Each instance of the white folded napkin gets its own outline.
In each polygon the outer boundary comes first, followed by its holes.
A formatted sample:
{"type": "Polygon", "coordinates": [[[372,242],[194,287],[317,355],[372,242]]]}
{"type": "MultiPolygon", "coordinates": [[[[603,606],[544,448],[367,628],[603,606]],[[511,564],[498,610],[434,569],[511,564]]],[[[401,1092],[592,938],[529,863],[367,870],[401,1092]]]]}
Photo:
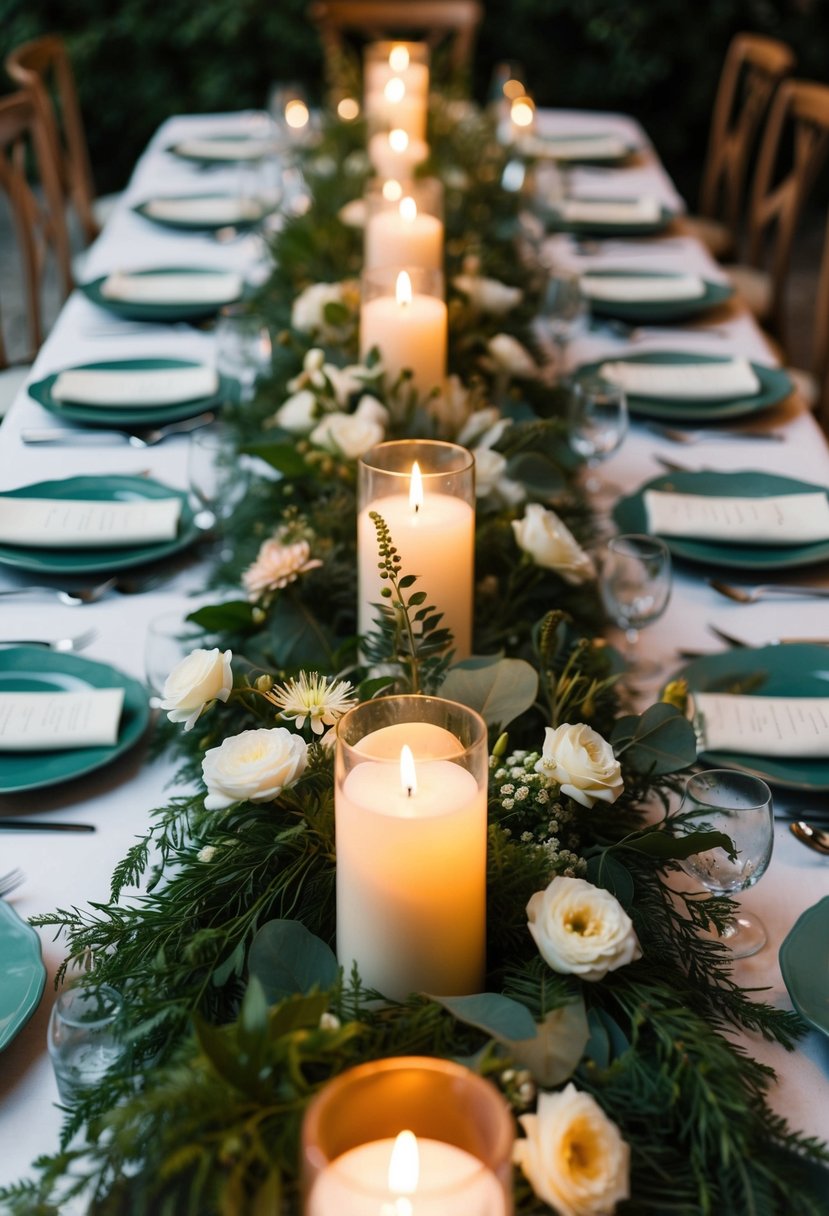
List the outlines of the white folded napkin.
{"type": "Polygon", "coordinates": [[[192,273],[184,272],[135,274],[124,272],[116,272],[108,276],[101,286],[101,294],[106,298],[136,303],[159,304],[221,304],[234,301],[242,295],[243,280],[239,274],[220,272],[192,273]]]}
{"type": "Polygon", "coordinates": [[[228,137],[193,137],[177,143],[174,148],[180,155],[205,160],[228,161],[253,160],[274,154],[276,150],[273,140],[251,137],[234,138],[228,137]]]}
{"type": "Polygon", "coordinates": [[[797,758],[829,758],[829,697],[770,697],[747,695],[714,694],[694,692],[693,703],[696,724],[701,733],[705,750],[797,758]]]}
{"type": "Polygon", "coordinates": [[[52,387],[51,394],[55,400],[93,406],[159,406],[197,400],[213,395],[218,390],[218,376],[216,370],[201,364],[193,367],[143,370],[87,369],[68,369],[59,373],[52,387]]]}
{"type": "Polygon", "coordinates": [[[566,137],[545,137],[534,134],[529,134],[518,141],[521,149],[526,155],[561,160],[590,160],[613,159],[624,157],[629,151],[628,145],[618,136],[610,134],[592,136],[566,137]]]}
{"type": "Polygon", "coordinates": [[[660,535],[688,537],[725,543],[767,545],[809,543],[829,539],[829,502],[825,493],[819,491],[767,497],[732,497],[647,490],[644,495],[649,531],[660,535]]]}
{"type": "Polygon", "coordinates": [[[735,359],[705,363],[650,363],[621,361],[603,364],[600,370],[600,375],[623,388],[630,396],[687,400],[730,400],[756,395],[760,389],[760,382],[748,359],[735,359]]]}
{"type": "Polygon", "coordinates": [[[167,541],[176,537],[183,501],[178,497],[125,502],[24,498],[0,495],[0,543],[39,548],[72,548],[95,549],[136,545],[167,541]]]}
{"type": "Polygon", "coordinates": [[[699,298],[705,294],[705,284],[701,276],[689,274],[665,275],[603,275],[596,273],[581,276],[581,286],[583,294],[591,299],[621,302],[677,301],[699,298]]]}
{"type": "Polygon", "coordinates": [[[657,222],[660,217],[660,205],[656,198],[649,196],[621,200],[601,199],[568,199],[557,205],[557,209],[567,223],[587,223],[636,224],[657,222]]]}
{"type": "Polygon", "coordinates": [[[143,204],[143,210],[147,215],[160,220],[212,224],[222,224],[249,223],[261,218],[263,211],[262,206],[255,200],[238,197],[218,196],[167,198],[156,198],[148,200],[143,204]]]}
{"type": "Polygon", "coordinates": [[[45,751],[102,746],[113,746],[117,741],[124,696],[123,687],[79,692],[0,692],[0,751],[45,751]]]}

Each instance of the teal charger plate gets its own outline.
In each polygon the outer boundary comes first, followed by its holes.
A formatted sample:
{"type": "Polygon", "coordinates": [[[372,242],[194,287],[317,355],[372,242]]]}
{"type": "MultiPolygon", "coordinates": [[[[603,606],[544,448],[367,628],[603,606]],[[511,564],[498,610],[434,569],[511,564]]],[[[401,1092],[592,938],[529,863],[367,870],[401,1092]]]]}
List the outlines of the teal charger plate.
{"type": "Polygon", "coordinates": [[[779,958],[782,975],[793,1004],[800,1016],[814,1028],[829,1036],[829,895],[801,914],[780,947],[779,958]]]}
{"type": "MultiPolygon", "coordinates": [[[[198,320],[214,316],[223,306],[236,302],[244,297],[244,290],[220,300],[208,302],[201,300],[174,302],[153,302],[120,300],[105,296],[101,288],[110,276],[104,275],[79,286],[79,290],[94,304],[116,315],[129,320],[163,321],[198,320]]],[[[196,275],[224,273],[224,271],[201,267],[166,267],[129,272],[135,275],[191,274],[196,275]]]]}
{"type": "MultiPolygon", "coordinates": [[[[189,218],[164,217],[153,214],[148,205],[152,200],[145,200],[144,202],[134,205],[132,210],[150,222],[169,229],[190,232],[213,232],[230,227],[241,230],[250,228],[261,222],[269,212],[263,207],[257,215],[244,218],[212,220],[189,218]]],[[[232,195],[206,194],[186,195],[157,196],[158,201],[174,200],[183,201],[210,199],[225,200],[232,195]]]]}
{"type": "Polygon", "coordinates": [[[4,978],[0,988],[0,1052],[8,1045],[27,1022],[39,1004],[45,984],[46,970],[42,960],[40,940],[34,929],[21,919],[10,904],[0,898],[0,974],[4,978]]]}
{"type": "MultiPolygon", "coordinates": [[[[642,236],[654,235],[664,230],[676,217],[676,213],[663,206],[660,208],[659,215],[655,220],[644,220],[632,222],[568,221],[554,204],[550,204],[548,208],[547,225],[551,231],[567,233],[581,237],[642,236]]],[[[579,198],[579,202],[592,202],[615,203],[631,201],[623,198],[586,198],[579,198]]]]}
{"type": "MultiPolygon", "coordinates": [[[[734,295],[734,288],[729,284],[703,280],[704,291],[702,295],[691,298],[671,300],[612,300],[598,299],[587,295],[588,304],[592,315],[640,324],[667,324],[704,313],[724,303],[734,295]]],[[[592,278],[629,278],[659,280],[681,278],[679,274],[660,272],[595,269],[582,275],[582,281],[592,278]]]]}

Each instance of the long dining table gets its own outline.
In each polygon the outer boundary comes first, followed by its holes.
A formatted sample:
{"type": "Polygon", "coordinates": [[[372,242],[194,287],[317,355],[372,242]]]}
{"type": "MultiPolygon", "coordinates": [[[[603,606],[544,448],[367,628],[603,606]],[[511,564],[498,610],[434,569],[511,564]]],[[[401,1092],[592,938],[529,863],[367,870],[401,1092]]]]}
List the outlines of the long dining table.
{"type": "MultiPolygon", "coordinates": [[[[90,834],[0,833],[0,874],[19,866],[26,880],[9,898],[22,918],[107,900],[113,867],[147,826],[150,811],[168,801],[175,764],[168,756],[150,758],[146,739],[104,769],[61,785],[0,797],[0,817],[31,817],[52,822],[83,821],[96,829],[90,834]]],[[[170,153],[170,146],[184,137],[244,133],[261,121],[261,115],[174,116],[159,129],[138,162],[120,204],[86,258],[84,277],[147,267],[197,266],[236,271],[251,279],[268,273],[262,246],[255,238],[222,242],[208,234],[175,232],[150,223],[132,208],[155,194],[193,193],[205,188],[206,174],[170,153]]],[[[163,613],[188,611],[204,587],[206,566],[197,558],[133,595],[115,589],[93,604],[68,607],[49,595],[0,597],[0,639],[59,638],[96,630],[84,654],[143,680],[145,639],[149,622],[163,613]]],[[[683,447],[634,420],[620,450],[602,466],[602,475],[626,495],[663,470],[660,458],[711,470],[761,469],[829,486],[829,447],[812,415],[792,397],[755,424],[781,432],[783,441],[707,437],[683,447]]],[[[825,600],[804,598],[739,604],[723,599],[708,584],[699,566],[677,564],[670,603],[662,618],[647,628],[640,643],[667,676],[683,667],[678,648],[720,649],[708,628],[711,623],[756,645],[784,635],[807,638],[829,635],[825,600]]],[[[40,932],[48,979],[37,1011],[0,1056],[0,1185],[26,1175],[38,1154],[56,1150],[61,1119],[56,1086],[46,1047],[46,1033],[63,946],[49,931],[40,932]]],[[[794,839],[783,815],[826,805],[825,793],[809,796],[775,790],[776,821],[773,859],[762,881],[740,897],[745,907],[761,912],[770,940],[758,954],[735,964],[735,977],[779,1007],[792,1007],[778,964],[778,947],[800,914],[829,893],[829,862],[794,839]]],[[[25,429],[54,426],[55,419],[23,389],[0,428],[0,492],[47,479],[94,473],[142,474],[186,491],[188,439],[183,435],[142,450],[122,445],[35,446],[22,442],[25,429]]],[[[188,325],[122,323],[76,291],[68,300],[32,367],[32,381],[70,365],[115,358],[164,357],[214,359],[214,335],[188,325]]],[[[670,349],[741,356],[772,366],[777,357],[750,315],[736,303],[714,315],[660,331],[646,326],[625,337],[599,325],[574,337],[567,354],[571,366],[627,353],[670,349]]],[[[647,193],[672,210],[682,211],[682,201],[641,126],[628,116],[560,110],[538,115],[543,134],[614,132],[639,149],[630,167],[574,166],[566,175],[571,196],[595,197],[647,193]]],[[[543,256],[562,269],[647,269],[690,272],[721,281],[724,272],[678,223],[661,236],[581,242],[562,234],[546,239],[543,256]]],[[[829,1141],[829,1039],[811,1030],[790,1054],[758,1037],[741,1036],[749,1053],[774,1067],[779,1078],[770,1103],[797,1128],[829,1141]]],[[[232,194],[237,188],[237,167],[229,165],[210,169],[209,189],[232,194]]],[[[31,583],[32,578],[0,565],[0,594],[31,583]]],[[[829,568],[825,564],[797,574],[801,584],[829,587],[829,568]]]]}

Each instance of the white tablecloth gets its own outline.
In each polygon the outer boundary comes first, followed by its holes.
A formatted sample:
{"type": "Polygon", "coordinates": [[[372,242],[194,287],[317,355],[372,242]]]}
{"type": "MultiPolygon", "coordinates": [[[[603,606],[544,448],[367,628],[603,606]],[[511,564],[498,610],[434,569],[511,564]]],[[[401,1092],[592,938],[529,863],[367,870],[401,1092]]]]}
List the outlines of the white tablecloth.
{"type": "MultiPolygon", "coordinates": [[[[95,835],[0,834],[0,874],[19,865],[27,881],[11,898],[22,917],[107,899],[112,869],[148,821],[148,811],[167,802],[173,765],[165,759],[149,762],[140,748],[106,770],[66,786],[0,800],[0,815],[37,811],[39,816],[95,823],[95,835]]],[[[257,248],[251,239],[222,245],[209,236],[170,233],[133,213],[129,206],[152,195],[235,189],[237,171],[231,167],[201,172],[165,152],[169,144],[186,136],[237,130],[255,120],[238,115],[175,118],[162,127],[139,162],[118,211],[90,252],[85,273],[90,278],[118,268],[195,265],[256,272],[257,248]]],[[[35,1015],[0,1058],[0,1183],[20,1178],[37,1153],[55,1151],[60,1120],[55,1083],[44,1045],[55,970],[62,958],[62,946],[43,933],[43,953],[50,974],[45,995],[35,1015]]],[[[66,636],[94,626],[99,637],[84,653],[143,678],[143,639],[150,618],[188,605],[187,594],[198,589],[199,575],[190,570],[162,587],[136,596],[112,595],[94,605],[74,609],[43,600],[0,600],[0,638],[66,636]]],[[[779,636],[829,635],[826,600],[778,600],[745,607],[720,599],[691,567],[679,567],[667,614],[646,631],[642,645],[670,672],[680,665],[677,647],[718,648],[705,627],[710,621],[755,643],[779,636]]],[[[620,450],[600,471],[627,493],[661,470],[655,458],[661,454],[699,468],[762,468],[829,485],[829,450],[811,415],[794,413],[785,424],[785,443],[701,442],[685,449],[658,438],[637,422],[620,450]]],[[[141,452],[124,447],[35,448],[20,442],[21,427],[53,426],[56,419],[22,392],[0,430],[0,491],[45,478],[97,472],[135,473],[143,470],[172,485],[185,488],[187,439],[177,438],[141,452]]],[[[777,824],[773,862],[760,883],[743,897],[744,906],[758,910],[770,930],[770,946],[735,968],[738,979],[747,986],[767,988],[766,999],[782,1007],[791,1007],[777,964],[777,947],[800,913],[829,892],[829,863],[794,841],[783,822],[777,824]]],[[[164,356],[211,359],[212,335],[186,327],[127,327],[120,340],[104,334],[117,332],[122,324],[75,292],[36,361],[33,379],[78,362],[119,357],[164,356]]],[[[794,1126],[829,1140],[829,1040],[812,1032],[793,1055],[753,1038],[747,1050],[776,1068],[781,1078],[771,1102],[794,1126]]],[[[615,240],[581,256],[569,237],[552,238],[544,253],[562,265],[672,269],[722,275],[696,242],[670,235],[655,241],[615,240]]],[[[646,141],[637,165],[621,171],[581,168],[570,171],[569,188],[581,196],[652,193],[669,207],[682,206],[670,181],[646,141]]],[[[716,324],[716,331],[703,336],[682,325],[668,340],[642,331],[633,344],[637,351],[672,348],[741,354],[769,364],[774,358],[753,322],[744,315],[716,324]]],[[[542,115],[545,132],[616,131],[641,142],[641,130],[627,117],[559,112],[542,115]]],[[[575,362],[618,354],[627,348],[623,340],[593,331],[577,341],[570,355],[575,362]]],[[[0,589],[33,581],[0,569],[0,589]]],[[[804,580],[827,581],[825,568],[802,576],[804,580]]]]}

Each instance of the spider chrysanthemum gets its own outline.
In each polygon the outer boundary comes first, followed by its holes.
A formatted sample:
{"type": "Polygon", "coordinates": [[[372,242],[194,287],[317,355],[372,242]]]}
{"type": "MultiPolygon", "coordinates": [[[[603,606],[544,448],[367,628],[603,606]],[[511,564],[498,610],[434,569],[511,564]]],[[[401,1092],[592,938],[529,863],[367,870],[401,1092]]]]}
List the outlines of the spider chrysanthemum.
{"type": "Polygon", "coordinates": [[[292,678],[284,684],[275,686],[268,696],[279,708],[286,719],[294,721],[297,730],[303,729],[307,718],[315,735],[322,735],[324,728],[334,726],[337,721],[355,702],[351,682],[342,680],[330,681],[318,673],[301,672],[298,677],[292,678]]]}

